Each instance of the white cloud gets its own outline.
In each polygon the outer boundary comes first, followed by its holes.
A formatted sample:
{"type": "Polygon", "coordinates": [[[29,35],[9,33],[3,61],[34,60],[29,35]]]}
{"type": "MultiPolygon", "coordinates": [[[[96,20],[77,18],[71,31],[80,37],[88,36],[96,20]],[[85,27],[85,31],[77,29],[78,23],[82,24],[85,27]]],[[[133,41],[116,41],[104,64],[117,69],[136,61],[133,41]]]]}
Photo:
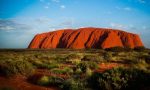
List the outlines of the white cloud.
{"type": "Polygon", "coordinates": [[[25,24],[19,23],[14,19],[0,19],[0,30],[3,30],[7,31],[14,30],[12,31],[17,30],[30,30],[31,28],[29,25],[25,24]]]}
{"type": "Polygon", "coordinates": [[[61,5],[60,7],[61,9],[65,9],[67,7],[65,5],[61,5]]]}
{"type": "Polygon", "coordinates": [[[14,30],[15,28],[11,26],[2,26],[1,25],[0,30],[14,30]]]}
{"type": "Polygon", "coordinates": [[[110,23],[110,27],[112,28],[121,29],[126,29],[128,27],[126,26],[121,24],[115,23],[110,23]]]}

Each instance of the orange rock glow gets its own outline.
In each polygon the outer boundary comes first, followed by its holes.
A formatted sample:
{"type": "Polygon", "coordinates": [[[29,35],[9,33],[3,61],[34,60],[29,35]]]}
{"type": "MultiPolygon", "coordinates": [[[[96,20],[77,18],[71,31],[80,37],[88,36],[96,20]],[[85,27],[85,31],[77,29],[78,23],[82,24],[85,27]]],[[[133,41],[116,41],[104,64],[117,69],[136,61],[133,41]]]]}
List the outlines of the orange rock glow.
{"type": "Polygon", "coordinates": [[[80,28],[75,30],[73,29],[67,29],[50,32],[39,34],[36,35],[33,39],[28,47],[29,48],[40,48],[44,49],[57,48],[69,48],[76,49],[93,48],[101,48],[106,49],[104,48],[119,47],[128,47],[133,48],[141,46],[143,46],[143,44],[139,36],[139,35],[123,31],[119,30],[112,29],[96,28],[80,28]]]}

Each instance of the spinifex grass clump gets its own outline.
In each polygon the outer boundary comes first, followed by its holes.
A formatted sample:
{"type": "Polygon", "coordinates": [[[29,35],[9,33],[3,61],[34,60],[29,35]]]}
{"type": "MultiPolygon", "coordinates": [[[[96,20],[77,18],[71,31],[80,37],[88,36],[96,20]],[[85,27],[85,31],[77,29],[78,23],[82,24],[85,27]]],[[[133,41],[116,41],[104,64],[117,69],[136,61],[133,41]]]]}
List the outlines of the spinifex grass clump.
{"type": "Polygon", "coordinates": [[[66,67],[62,69],[56,68],[51,70],[52,73],[57,74],[62,74],[71,75],[73,73],[73,69],[68,67],[66,67]]]}
{"type": "Polygon", "coordinates": [[[60,86],[64,80],[64,79],[60,77],[48,76],[43,76],[39,78],[38,77],[36,84],[44,86],[48,86],[52,85],[56,86],[60,86]]]}
{"type": "Polygon", "coordinates": [[[41,60],[35,60],[31,62],[33,63],[32,64],[36,67],[40,69],[49,69],[58,68],[59,66],[59,64],[55,61],[50,62],[46,61],[48,62],[44,62],[41,60]]]}
{"type": "Polygon", "coordinates": [[[81,62],[81,55],[77,54],[69,54],[65,59],[64,61],[67,63],[73,64],[77,64],[81,62]]]}
{"type": "Polygon", "coordinates": [[[142,90],[143,87],[145,87],[145,88],[150,86],[150,72],[142,71],[144,70],[134,69],[128,69],[118,68],[114,68],[116,69],[109,70],[103,73],[99,73],[97,72],[93,74],[89,80],[89,85],[95,90],[142,90]]]}
{"type": "Polygon", "coordinates": [[[104,60],[102,56],[95,55],[91,54],[93,55],[86,55],[80,60],[85,61],[100,62],[103,62],[104,60]]]}
{"type": "Polygon", "coordinates": [[[18,74],[27,75],[27,76],[33,74],[34,70],[33,66],[32,65],[32,64],[27,61],[21,60],[6,60],[8,61],[4,60],[6,61],[1,61],[0,66],[0,73],[5,74],[3,75],[9,76],[18,74]]]}

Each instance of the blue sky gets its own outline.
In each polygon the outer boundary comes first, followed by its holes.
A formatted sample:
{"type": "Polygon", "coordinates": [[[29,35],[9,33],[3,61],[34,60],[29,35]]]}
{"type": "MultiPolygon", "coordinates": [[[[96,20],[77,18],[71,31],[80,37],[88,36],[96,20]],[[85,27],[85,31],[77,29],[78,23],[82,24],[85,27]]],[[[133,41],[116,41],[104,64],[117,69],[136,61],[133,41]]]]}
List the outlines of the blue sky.
{"type": "Polygon", "coordinates": [[[145,46],[150,48],[150,41],[149,37],[150,33],[150,0],[0,0],[0,48],[26,48],[34,36],[35,34],[44,32],[53,31],[59,29],[70,28],[91,27],[113,28],[118,29],[122,29],[122,30],[130,32],[139,34],[141,36],[143,43],[144,41],[145,46]]]}

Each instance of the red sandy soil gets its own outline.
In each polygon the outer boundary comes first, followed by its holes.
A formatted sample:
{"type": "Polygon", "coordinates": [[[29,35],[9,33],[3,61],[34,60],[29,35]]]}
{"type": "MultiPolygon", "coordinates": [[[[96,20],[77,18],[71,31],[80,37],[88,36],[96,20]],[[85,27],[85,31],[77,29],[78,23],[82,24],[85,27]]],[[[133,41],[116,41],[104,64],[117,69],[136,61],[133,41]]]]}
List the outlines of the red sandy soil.
{"type": "MultiPolygon", "coordinates": [[[[26,77],[19,75],[9,78],[5,77],[1,75],[0,76],[0,88],[5,87],[12,87],[17,90],[60,90],[59,88],[51,86],[47,87],[40,86],[36,85],[33,84],[28,82],[26,77]]],[[[51,73],[49,70],[43,69],[37,69],[34,76],[32,77],[34,77],[33,80],[39,78],[39,77],[44,75],[49,76],[58,76],[63,78],[67,78],[70,76],[64,75],[60,75],[51,73]]],[[[99,69],[95,71],[98,72],[104,72],[106,70],[111,69],[115,67],[122,66],[124,66],[124,64],[114,63],[101,63],[103,64],[99,64],[99,69]]]]}
{"type": "MultiPolygon", "coordinates": [[[[36,85],[33,84],[28,81],[27,82],[27,78],[21,75],[14,76],[10,78],[2,76],[1,74],[0,77],[0,88],[7,87],[11,87],[17,90],[60,90],[59,88],[52,86],[47,87],[36,85]]],[[[40,77],[45,75],[48,76],[55,76],[64,78],[64,79],[69,77],[68,75],[58,74],[51,73],[49,70],[43,69],[38,69],[34,72],[36,73],[32,76],[32,80],[35,80],[36,82],[36,79],[40,78],[40,77]]]]}
{"type": "Polygon", "coordinates": [[[143,46],[143,44],[139,36],[139,35],[123,31],[119,30],[112,29],[96,28],[80,28],[75,30],[71,29],[66,29],[50,32],[39,34],[35,35],[35,36],[28,47],[29,48],[42,48],[46,49],[53,48],[71,48],[76,49],[93,48],[105,48],[118,47],[116,46],[123,47],[128,47],[133,48],[141,46],[143,46]]]}
{"type": "Polygon", "coordinates": [[[23,76],[19,75],[15,76],[14,76],[10,78],[9,78],[2,76],[0,76],[0,88],[9,87],[11,87],[16,90],[61,90],[56,87],[45,87],[32,84],[28,82],[27,83],[27,78],[23,76]]]}
{"type": "Polygon", "coordinates": [[[46,76],[55,76],[60,77],[65,79],[69,77],[68,75],[64,74],[55,74],[50,72],[49,70],[45,69],[37,69],[35,75],[36,77],[36,75],[41,76],[45,75],[46,76]]]}
{"type": "Polygon", "coordinates": [[[115,67],[128,66],[126,64],[114,63],[101,63],[103,64],[99,64],[99,69],[95,71],[98,72],[103,72],[107,70],[111,69],[115,67]]]}

